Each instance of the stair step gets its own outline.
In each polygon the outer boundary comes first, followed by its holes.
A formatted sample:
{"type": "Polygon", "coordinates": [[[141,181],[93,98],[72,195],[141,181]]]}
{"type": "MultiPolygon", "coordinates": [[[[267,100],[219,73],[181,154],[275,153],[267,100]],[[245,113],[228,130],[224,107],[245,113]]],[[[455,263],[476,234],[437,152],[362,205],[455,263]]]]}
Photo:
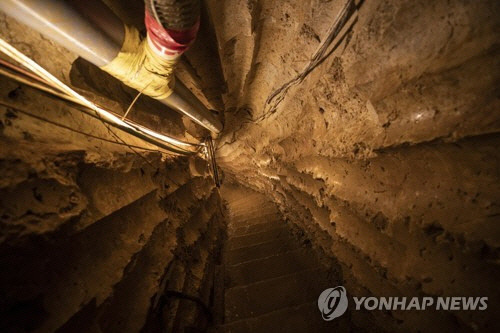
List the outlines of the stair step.
{"type": "Polygon", "coordinates": [[[341,318],[328,322],[323,320],[317,306],[316,301],[295,306],[282,309],[256,317],[233,322],[220,327],[213,331],[219,333],[258,333],[262,332],[285,333],[326,332],[349,332],[348,318],[341,318]]]}
{"type": "Polygon", "coordinates": [[[299,242],[294,239],[279,239],[268,242],[262,243],[252,246],[241,248],[236,249],[226,252],[225,261],[227,265],[231,265],[248,261],[255,260],[267,257],[273,254],[277,254],[285,252],[299,248],[301,246],[299,242]]]}
{"type": "Polygon", "coordinates": [[[276,228],[261,232],[254,233],[236,237],[233,237],[228,240],[227,249],[230,250],[252,246],[274,240],[280,240],[284,239],[291,238],[291,234],[286,226],[276,228]]]}
{"type": "Polygon", "coordinates": [[[266,215],[280,215],[276,207],[263,207],[259,206],[254,208],[244,208],[240,210],[234,210],[234,209],[229,211],[229,216],[237,221],[244,219],[248,220],[251,219],[257,219],[262,217],[266,215]]]}
{"type": "Polygon", "coordinates": [[[262,281],[248,285],[227,289],[225,294],[226,318],[227,323],[247,318],[255,317],[284,308],[287,308],[316,300],[320,293],[325,289],[336,285],[337,281],[331,280],[330,274],[321,268],[317,268],[303,271],[288,275],[262,281]]]}
{"type": "Polygon", "coordinates": [[[250,284],[259,281],[278,277],[320,266],[320,264],[315,254],[309,249],[302,248],[282,253],[230,266],[227,266],[227,276],[228,282],[227,287],[229,288],[237,286],[250,284]]]}
{"type": "Polygon", "coordinates": [[[229,229],[232,231],[237,228],[241,226],[249,226],[255,224],[259,224],[269,222],[282,222],[282,216],[276,212],[271,212],[267,213],[263,212],[263,213],[257,216],[245,215],[237,217],[229,217],[231,222],[229,225],[229,229]]]}
{"type": "Polygon", "coordinates": [[[254,233],[267,231],[275,228],[285,226],[284,222],[280,220],[272,219],[267,220],[263,219],[264,222],[257,223],[251,224],[242,223],[242,225],[235,228],[229,231],[230,237],[237,237],[245,235],[254,233]]]}

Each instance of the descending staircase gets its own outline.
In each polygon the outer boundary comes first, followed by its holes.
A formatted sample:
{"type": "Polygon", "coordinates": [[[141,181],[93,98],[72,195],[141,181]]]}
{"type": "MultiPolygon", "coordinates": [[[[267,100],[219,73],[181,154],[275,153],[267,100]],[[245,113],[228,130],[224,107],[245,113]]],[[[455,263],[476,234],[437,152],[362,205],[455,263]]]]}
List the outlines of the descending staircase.
{"type": "Polygon", "coordinates": [[[349,330],[345,318],[328,322],[323,320],[317,306],[317,298],[323,290],[340,284],[339,273],[331,269],[327,269],[307,241],[301,241],[294,234],[291,227],[281,219],[276,207],[259,194],[232,188],[223,190],[223,197],[227,202],[229,214],[228,237],[224,255],[225,275],[225,313],[224,324],[217,327],[214,332],[238,333],[253,332],[331,332],[335,330],[344,332],[349,330]]]}

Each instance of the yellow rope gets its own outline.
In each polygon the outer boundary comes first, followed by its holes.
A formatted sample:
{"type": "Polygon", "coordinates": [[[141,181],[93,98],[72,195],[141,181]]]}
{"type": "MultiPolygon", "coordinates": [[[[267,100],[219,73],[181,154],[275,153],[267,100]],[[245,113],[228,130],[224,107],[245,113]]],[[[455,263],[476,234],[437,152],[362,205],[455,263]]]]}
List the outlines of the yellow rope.
{"type": "Polygon", "coordinates": [[[174,70],[177,59],[166,59],[156,54],[151,48],[146,38],[141,41],[139,32],[136,28],[125,25],[125,33],[124,42],[121,49],[116,58],[106,65],[100,68],[123,82],[127,85],[147,95],[156,99],[162,99],[166,98],[172,93],[175,82],[174,70]]]}

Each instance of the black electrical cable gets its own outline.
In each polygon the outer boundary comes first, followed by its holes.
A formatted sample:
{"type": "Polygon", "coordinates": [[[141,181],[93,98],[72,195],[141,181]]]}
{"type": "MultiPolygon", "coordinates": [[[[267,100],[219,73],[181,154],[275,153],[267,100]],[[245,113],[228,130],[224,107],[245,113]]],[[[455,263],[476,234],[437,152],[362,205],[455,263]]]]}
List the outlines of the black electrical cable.
{"type": "Polygon", "coordinates": [[[191,301],[198,305],[203,311],[207,317],[210,323],[213,321],[213,317],[212,313],[207,305],[198,297],[186,294],[182,292],[171,290],[167,290],[165,293],[165,297],[169,297],[183,299],[191,301]]]}

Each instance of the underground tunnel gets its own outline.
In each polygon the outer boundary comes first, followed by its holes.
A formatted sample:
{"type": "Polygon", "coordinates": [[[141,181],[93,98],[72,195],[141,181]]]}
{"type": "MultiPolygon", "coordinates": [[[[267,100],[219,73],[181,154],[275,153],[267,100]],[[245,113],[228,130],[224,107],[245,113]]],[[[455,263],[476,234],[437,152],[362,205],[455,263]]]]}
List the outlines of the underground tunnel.
{"type": "Polygon", "coordinates": [[[0,0],[0,332],[166,333],[329,332],[500,332],[500,287],[500,2],[493,0],[279,0],[0,0]]]}

